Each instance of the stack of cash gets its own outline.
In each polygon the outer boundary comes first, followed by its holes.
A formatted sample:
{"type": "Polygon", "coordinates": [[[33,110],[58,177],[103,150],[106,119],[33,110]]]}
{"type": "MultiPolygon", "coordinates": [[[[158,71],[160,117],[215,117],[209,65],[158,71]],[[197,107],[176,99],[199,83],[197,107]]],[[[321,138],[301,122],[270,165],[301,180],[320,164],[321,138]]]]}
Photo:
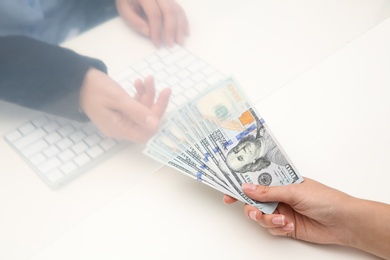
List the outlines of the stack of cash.
{"type": "Polygon", "coordinates": [[[173,113],[169,115],[159,131],[147,144],[144,153],[152,158],[173,168],[219,191],[245,203],[253,205],[266,214],[272,213],[277,208],[277,202],[263,203],[253,200],[242,192],[242,183],[250,183],[267,186],[286,185],[293,183],[301,183],[303,179],[288,158],[272,134],[262,118],[246,96],[234,78],[227,79],[208,89],[173,113]]]}

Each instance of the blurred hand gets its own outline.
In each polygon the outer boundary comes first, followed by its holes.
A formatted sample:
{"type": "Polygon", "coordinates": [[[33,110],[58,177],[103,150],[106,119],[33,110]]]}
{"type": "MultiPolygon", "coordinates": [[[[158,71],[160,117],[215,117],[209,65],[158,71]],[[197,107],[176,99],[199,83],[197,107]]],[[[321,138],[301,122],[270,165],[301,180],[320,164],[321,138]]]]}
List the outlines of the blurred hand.
{"type": "Polygon", "coordinates": [[[173,0],[116,0],[116,4],[118,12],[120,15],[129,26],[139,33],[151,38],[152,42],[159,48],[164,41],[168,47],[172,47],[175,43],[181,45],[183,44],[185,37],[189,35],[189,24],[185,13],[182,7],[173,0]]]}
{"type": "Polygon", "coordinates": [[[155,92],[154,81],[152,77],[147,77],[144,82],[138,79],[135,83],[137,94],[132,98],[120,85],[104,73],[96,69],[92,68],[88,72],[85,78],[80,94],[80,106],[83,111],[90,119],[103,133],[109,137],[123,139],[137,143],[144,143],[157,131],[159,124],[168,104],[171,91],[168,89],[164,89],[155,101],[155,92]]]}
{"type": "MultiPolygon", "coordinates": [[[[311,242],[322,244],[338,244],[345,245],[348,239],[346,229],[348,220],[346,212],[346,205],[351,205],[356,199],[344,193],[326,186],[310,179],[306,178],[303,183],[284,186],[259,186],[251,184],[243,184],[243,191],[250,197],[258,201],[265,202],[277,201],[280,202],[277,208],[273,214],[264,214],[256,208],[249,205],[245,205],[244,210],[246,215],[263,227],[267,229],[271,234],[281,236],[290,236],[294,238],[311,242]]],[[[235,202],[235,199],[225,194],[224,202],[228,204],[235,202]]]]}

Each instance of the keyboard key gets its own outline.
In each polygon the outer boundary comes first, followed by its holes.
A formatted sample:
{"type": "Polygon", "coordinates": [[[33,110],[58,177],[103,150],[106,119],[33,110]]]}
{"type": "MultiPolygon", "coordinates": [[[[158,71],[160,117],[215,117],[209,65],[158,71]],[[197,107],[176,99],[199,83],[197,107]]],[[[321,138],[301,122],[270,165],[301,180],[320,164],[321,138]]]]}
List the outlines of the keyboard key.
{"type": "Polygon", "coordinates": [[[81,154],[75,158],[74,161],[78,166],[82,166],[89,162],[91,159],[88,155],[84,154],[81,154]]]}
{"type": "Polygon", "coordinates": [[[46,116],[42,116],[42,117],[37,118],[31,121],[36,127],[41,127],[49,121],[49,120],[46,116]]]}
{"type": "Polygon", "coordinates": [[[182,80],[181,80],[179,84],[180,84],[180,86],[184,89],[194,88],[194,84],[195,85],[194,83],[191,79],[187,78],[182,80]]]}
{"type": "Polygon", "coordinates": [[[88,136],[81,130],[79,130],[69,135],[69,138],[75,143],[79,142],[80,141],[86,137],[88,136]]]}
{"type": "Polygon", "coordinates": [[[182,79],[185,79],[189,77],[191,75],[189,71],[184,69],[180,71],[176,74],[182,79]]]}
{"type": "Polygon", "coordinates": [[[187,52],[181,49],[180,49],[177,51],[173,52],[165,58],[164,58],[163,62],[167,65],[168,65],[176,63],[184,57],[186,57],[187,52]]]}
{"type": "Polygon", "coordinates": [[[39,165],[38,168],[43,174],[46,174],[57,168],[57,167],[61,165],[61,161],[57,158],[55,157],[48,160],[47,160],[39,165]]]}
{"type": "Polygon", "coordinates": [[[74,171],[78,169],[78,166],[72,161],[70,161],[64,164],[60,167],[60,170],[66,174],[72,173],[74,171]]]}
{"type": "Polygon", "coordinates": [[[179,78],[175,76],[172,76],[165,80],[165,82],[166,82],[168,86],[174,86],[179,83],[180,79],[179,78]]]}
{"type": "Polygon", "coordinates": [[[111,139],[104,139],[103,141],[99,143],[100,146],[106,151],[107,151],[115,147],[117,143],[117,142],[111,139]]]}
{"type": "Polygon", "coordinates": [[[48,173],[46,176],[49,181],[54,183],[55,182],[56,182],[62,179],[63,175],[59,170],[55,170],[55,171],[48,173]]]}
{"type": "Polygon", "coordinates": [[[27,135],[22,138],[19,138],[15,143],[14,141],[14,146],[19,149],[25,148],[27,146],[32,144],[42,138],[46,135],[46,132],[41,129],[37,129],[31,132],[27,135]]]}
{"type": "Polygon", "coordinates": [[[72,149],[76,154],[80,154],[84,152],[84,151],[88,149],[87,143],[86,145],[84,142],[80,142],[76,144],[72,147],[72,149]]]}
{"type": "Polygon", "coordinates": [[[156,55],[160,58],[164,58],[169,56],[170,54],[170,52],[166,49],[160,49],[160,50],[156,52],[156,55]]]}
{"type": "Polygon", "coordinates": [[[199,71],[207,65],[202,61],[197,60],[188,67],[189,71],[192,71],[190,72],[195,73],[199,71]]]}
{"type": "Polygon", "coordinates": [[[36,166],[42,163],[48,159],[42,154],[40,153],[36,154],[34,156],[30,157],[30,162],[34,165],[36,166]]]}
{"type": "Polygon", "coordinates": [[[88,137],[84,139],[84,142],[90,146],[94,146],[96,144],[101,141],[101,137],[96,134],[92,134],[94,135],[91,135],[88,137]]]}
{"type": "Polygon", "coordinates": [[[154,71],[159,71],[163,69],[164,69],[165,66],[162,62],[158,61],[156,62],[151,65],[151,69],[154,71]]]}
{"type": "Polygon", "coordinates": [[[68,149],[64,151],[59,154],[58,153],[58,158],[59,158],[64,162],[66,162],[74,158],[77,155],[70,149],[68,149]]]}
{"type": "Polygon", "coordinates": [[[23,136],[22,133],[17,130],[15,130],[13,131],[5,136],[5,137],[9,142],[13,142],[23,136]]]}
{"type": "Polygon", "coordinates": [[[44,150],[43,153],[47,158],[50,158],[56,156],[60,151],[60,149],[58,147],[54,146],[50,146],[50,147],[44,150]]]}
{"type": "Polygon", "coordinates": [[[195,73],[193,73],[190,78],[194,81],[196,82],[200,82],[200,81],[204,80],[204,74],[203,74],[199,72],[195,73]]]}
{"type": "Polygon", "coordinates": [[[145,57],[145,61],[152,65],[158,63],[159,61],[159,57],[156,55],[152,55],[150,56],[146,58],[145,57]]]}
{"type": "Polygon", "coordinates": [[[73,126],[72,126],[68,124],[69,125],[66,125],[57,130],[57,132],[63,136],[64,137],[65,137],[73,133],[74,131],[74,130],[73,126]]]}
{"type": "Polygon", "coordinates": [[[177,77],[176,76],[175,74],[179,71],[179,67],[174,64],[171,65],[166,67],[165,68],[165,72],[169,74],[168,75],[173,76],[177,77]]]}
{"type": "Polygon", "coordinates": [[[207,68],[202,69],[202,73],[204,73],[204,75],[208,76],[214,73],[215,73],[215,69],[209,66],[205,67],[207,68]]]}
{"type": "Polygon", "coordinates": [[[50,134],[45,137],[44,137],[46,141],[50,144],[53,144],[57,142],[62,139],[61,135],[56,132],[54,132],[50,134]]]}
{"type": "Polygon", "coordinates": [[[196,58],[195,57],[191,55],[188,55],[184,57],[178,61],[177,60],[177,65],[181,68],[185,68],[189,66],[196,61],[196,58]]]}
{"type": "Polygon", "coordinates": [[[192,88],[187,90],[186,91],[184,94],[188,99],[189,100],[190,100],[196,97],[199,93],[198,91],[192,88]]]}
{"type": "Polygon", "coordinates": [[[58,142],[55,144],[62,150],[64,150],[68,148],[73,145],[73,143],[69,138],[66,138],[62,139],[58,142]]]}
{"type": "Polygon", "coordinates": [[[146,77],[154,74],[154,71],[153,70],[149,68],[146,68],[140,71],[141,78],[145,78],[146,77]]]}
{"type": "Polygon", "coordinates": [[[23,155],[24,155],[27,157],[31,157],[37,153],[41,152],[49,146],[47,142],[42,139],[28,146],[22,150],[23,155]]]}
{"type": "Polygon", "coordinates": [[[104,151],[101,147],[96,145],[97,146],[94,146],[87,150],[87,154],[92,158],[95,158],[104,153],[104,151]]]}
{"type": "Polygon", "coordinates": [[[19,131],[24,135],[25,135],[31,132],[37,128],[31,123],[27,123],[29,124],[24,125],[19,128],[19,131]]]}
{"type": "Polygon", "coordinates": [[[69,123],[70,121],[69,119],[61,117],[58,117],[54,119],[61,125],[65,125],[69,123]]]}
{"type": "Polygon", "coordinates": [[[55,131],[60,127],[59,123],[58,123],[55,121],[51,121],[51,122],[43,127],[44,130],[48,133],[54,132],[55,131]]]}

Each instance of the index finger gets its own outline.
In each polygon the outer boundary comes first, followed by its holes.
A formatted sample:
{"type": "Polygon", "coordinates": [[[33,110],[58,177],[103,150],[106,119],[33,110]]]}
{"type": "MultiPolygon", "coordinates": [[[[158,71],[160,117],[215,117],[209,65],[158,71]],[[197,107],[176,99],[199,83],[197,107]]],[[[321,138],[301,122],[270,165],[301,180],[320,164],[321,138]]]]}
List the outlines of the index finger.
{"type": "Polygon", "coordinates": [[[226,194],[225,193],[223,199],[224,203],[229,204],[230,204],[234,203],[238,200],[226,194]]]}
{"type": "Polygon", "coordinates": [[[292,190],[293,185],[297,184],[293,184],[284,186],[265,186],[252,184],[248,183],[244,183],[242,186],[244,193],[253,199],[262,202],[274,202],[272,201],[283,202],[288,203],[288,204],[292,202],[293,198],[292,194],[295,194],[292,190]]]}
{"type": "Polygon", "coordinates": [[[168,46],[172,47],[174,43],[183,44],[184,36],[188,34],[188,21],[184,11],[181,6],[178,5],[174,0],[170,0],[162,1],[158,0],[160,8],[162,13],[164,26],[164,30],[165,40],[168,46]]]}
{"type": "Polygon", "coordinates": [[[161,44],[162,23],[163,21],[162,15],[158,2],[155,0],[147,0],[142,3],[142,7],[147,18],[149,24],[150,32],[150,36],[152,40],[152,41],[158,48],[161,44]]]}

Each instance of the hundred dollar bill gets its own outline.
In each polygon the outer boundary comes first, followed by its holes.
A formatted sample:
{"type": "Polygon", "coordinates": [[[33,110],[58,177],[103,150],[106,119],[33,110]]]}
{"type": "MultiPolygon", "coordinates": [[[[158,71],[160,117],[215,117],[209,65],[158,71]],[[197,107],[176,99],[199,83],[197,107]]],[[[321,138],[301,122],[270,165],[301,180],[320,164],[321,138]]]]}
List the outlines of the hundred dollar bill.
{"type": "Polygon", "coordinates": [[[206,151],[210,158],[210,163],[217,166],[218,170],[217,172],[221,178],[228,186],[231,192],[233,192],[235,196],[233,197],[242,201],[253,204],[253,201],[242,192],[241,188],[242,181],[239,180],[239,183],[236,182],[237,178],[237,175],[232,178],[229,175],[231,174],[230,171],[226,171],[227,167],[226,168],[225,163],[220,157],[219,152],[216,146],[213,146],[207,132],[202,131],[199,125],[199,121],[193,118],[192,114],[187,105],[178,110],[178,114],[177,118],[181,119],[182,124],[186,125],[191,132],[193,137],[194,142],[204,150],[206,151]]]}
{"type": "Polygon", "coordinates": [[[153,148],[168,158],[168,163],[173,160],[179,163],[189,171],[195,173],[199,176],[205,176],[215,184],[213,185],[218,185],[226,189],[226,185],[223,180],[218,179],[216,176],[207,165],[194,160],[193,158],[184,153],[180,151],[176,150],[176,144],[169,139],[160,132],[154,140],[149,146],[149,147],[153,148]]]}
{"type": "Polygon", "coordinates": [[[190,113],[187,117],[192,117],[204,135],[207,135],[210,144],[218,156],[221,168],[234,190],[239,192],[245,202],[254,205],[266,213],[271,213],[276,209],[277,203],[262,203],[254,201],[246,197],[241,188],[242,182],[250,182],[265,185],[285,185],[297,182],[302,182],[303,178],[299,174],[271,133],[264,121],[251,104],[239,86],[234,80],[230,78],[214,87],[207,92],[196,98],[188,103],[186,111],[190,113]],[[260,180],[264,181],[259,183],[260,180]]]}
{"type": "Polygon", "coordinates": [[[200,172],[204,174],[214,181],[217,184],[225,188],[226,188],[226,184],[224,180],[220,177],[218,171],[220,170],[217,168],[212,168],[213,165],[207,164],[208,160],[206,155],[201,154],[201,151],[193,147],[187,140],[180,132],[174,124],[169,120],[156,135],[148,142],[148,146],[157,149],[166,156],[167,160],[171,160],[175,158],[176,160],[198,172],[200,172]]]}
{"type": "Polygon", "coordinates": [[[187,127],[180,121],[178,114],[175,114],[169,118],[167,123],[162,128],[158,134],[147,143],[151,144],[161,142],[160,138],[167,138],[176,145],[177,150],[185,153],[192,158],[197,162],[202,165],[215,175],[214,171],[218,169],[211,164],[208,164],[210,155],[200,146],[195,143],[194,138],[187,127]]]}
{"type": "Polygon", "coordinates": [[[229,187],[230,191],[234,193],[233,197],[243,202],[251,204],[256,204],[253,200],[245,195],[242,191],[241,186],[244,180],[242,176],[230,171],[225,162],[221,157],[221,152],[219,148],[213,143],[213,141],[208,134],[200,129],[198,124],[191,124],[191,121],[199,123],[199,121],[193,120],[191,112],[188,108],[185,107],[181,109],[180,108],[179,112],[182,118],[187,125],[191,126],[190,128],[193,134],[197,144],[198,144],[204,148],[210,156],[212,162],[218,167],[221,176],[229,187]]]}
{"type": "Polygon", "coordinates": [[[210,187],[215,189],[221,192],[229,195],[233,197],[235,196],[230,190],[223,187],[219,185],[216,185],[212,178],[211,180],[208,175],[206,175],[201,172],[194,172],[194,170],[190,168],[186,165],[179,161],[175,159],[170,159],[163,153],[157,149],[155,149],[151,146],[147,146],[143,153],[157,161],[162,163],[194,179],[203,183],[210,187]]]}

